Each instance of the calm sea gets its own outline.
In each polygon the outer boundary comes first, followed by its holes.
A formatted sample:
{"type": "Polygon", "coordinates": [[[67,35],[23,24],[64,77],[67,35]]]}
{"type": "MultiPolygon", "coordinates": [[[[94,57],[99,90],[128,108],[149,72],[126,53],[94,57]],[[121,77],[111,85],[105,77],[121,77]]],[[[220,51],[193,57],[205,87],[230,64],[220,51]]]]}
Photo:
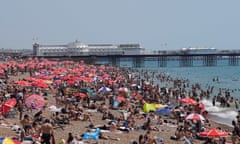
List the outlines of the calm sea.
{"type": "MultiPolygon", "coordinates": [[[[217,60],[217,66],[202,66],[202,61],[197,60],[193,61],[193,67],[179,67],[179,61],[169,60],[166,67],[157,67],[157,61],[145,61],[144,67],[142,69],[164,73],[176,79],[188,79],[190,82],[190,84],[199,83],[201,84],[202,88],[206,90],[210,86],[214,86],[214,93],[211,95],[212,97],[218,93],[219,88],[229,89],[231,92],[231,96],[240,99],[240,66],[229,66],[227,60],[217,60]],[[218,82],[212,80],[218,78],[218,82]]],[[[203,102],[206,106],[206,108],[209,112],[209,116],[212,120],[229,125],[231,126],[231,122],[235,119],[237,114],[237,110],[233,106],[230,108],[223,108],[216,106],[212,106],[212,102],[207,100],[203,100],[203,102]]],[[[121,61],[120,64],[121,67],[132,67],[132,61],[121,61]]],[[[155,82],[159,82],[156,79],[155,82]]]]}

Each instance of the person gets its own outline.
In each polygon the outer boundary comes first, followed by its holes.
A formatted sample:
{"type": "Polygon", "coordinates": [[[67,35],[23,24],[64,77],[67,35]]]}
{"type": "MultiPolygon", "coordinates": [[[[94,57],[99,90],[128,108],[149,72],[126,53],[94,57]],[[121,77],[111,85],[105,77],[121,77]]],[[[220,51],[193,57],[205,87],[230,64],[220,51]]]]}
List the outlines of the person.
{"type": "Polygon", "coordinates": [[[18,101],[17,107],[19,114],[19,120],[22,120],[22,118],[24,107],[23,101],[24,100],[20,99],[18,101]]]}
{"type": "Polygon", "coordinates": [[[67,144],[72,144],[72,143],[74,139],[74,138],[71,132],[68,133],[68,137],[66,143],[67,144]]]}
{"type": "Polygon", "coordinates": [[[107,140],[111,140],[120,141],[120,138],[113,138],[115,137],[104,135],[101,131],[99,134],[99,138],[102,139],[107,140]]]}
{"type": "Polygon", "coordinates": [[[53,128],[52,124],[51,124],[49,119],[46,119],[44,124],[42,125],[40,130],[41,132],[41,144],[50,144],[51,136],[53,137],[54,136],[53,133],[53,128]]]}
{"type": "Polygon", "coordinates": [[[26,129],[31,127],[32,121],[29,115],[25,114],[24,117],[20,122],[22,126],[22,127],[26,132],[26,129]]]}

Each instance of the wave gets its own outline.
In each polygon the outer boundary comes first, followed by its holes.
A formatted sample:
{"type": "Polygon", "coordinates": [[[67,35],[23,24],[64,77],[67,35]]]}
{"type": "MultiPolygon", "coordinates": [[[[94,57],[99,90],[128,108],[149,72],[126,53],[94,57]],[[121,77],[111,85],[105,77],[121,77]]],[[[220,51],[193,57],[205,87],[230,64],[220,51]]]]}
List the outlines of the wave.
{"type": "Polygon", "coordinates": [[[225,108],[227,107],[219,107],[220,103],[216,103],[216,106],[213,106],[211,101],[205,99],[200,102],[204,103],[205,107],[208,112],[208,118],[218,123],[227,124],[225,125],[232,126],[232,121],[236,119],[236,117],[238,114],[238,113],[234,106],[229,107],[225,108]]]}

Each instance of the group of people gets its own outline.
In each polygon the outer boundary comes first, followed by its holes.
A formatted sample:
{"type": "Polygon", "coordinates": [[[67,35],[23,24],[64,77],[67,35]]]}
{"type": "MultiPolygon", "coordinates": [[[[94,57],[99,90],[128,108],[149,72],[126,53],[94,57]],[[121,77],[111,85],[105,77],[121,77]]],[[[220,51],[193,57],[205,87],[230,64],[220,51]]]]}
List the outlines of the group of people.
{"type": "MultiPolygon", "coordinates": [[[[152,72],[141,70],[136,70],[129,68],[122,69],[117,67],[97,66],[87,66],[83,63],[65,62],[57,61],[54,65],[48,64],[44,64],[47,60],[34,59],[36,65],[31,67],[25,66],[24,68],[9,64],[3,73],[3,82],[0,87],[3,93],[1,99],[3,103],[7,99],[6,94],[11,94],[10,98],[17,98],[17,106],[21,128],[21,135],[20,140],[23,141],[31,137],[34,142],[44,143],[48,144],[55,143],[54,123],[51,123],[52,119],[56,120],[59,124],[66,126],[74,121],[90,121],[89,130],[98,128],[112,132],[116,131],[120,131],[125,133],[129,133],[134,130],[142,130],[146,134],[140,134],[138,140],[134,140],[133,143],[148,144],[163,142],[165,140],[155,138],[153,132],[159,132],[161,136],[161,126],[165,124],[170,124],[176,127],[176,131],[171,138],[174,141],[184,140],[188,143],[194,143],[195,140],[200,140],[197,134],[205,129],[207,121],[185,120],[186,116],[192,113],[202,114],[207,120],[207,111],[202,109],[199,104],[201,99],[208,97],[209,92],[205,92],[198,83],[190,87],[190,82],[187,80],[174,79],[161,73],[152,72]],[[48,77],[55,69],[62,69],[57,76],[52,77],[52,82],[48,87],[43,89],[32,87],[17,86],[12,83],[11,77],[19,77],[18,73],[29,73],[29,76],[36,77],[44,72],[48,77]],[[49,99],[54,96],[54,103],[49,101],[40,111],[32,117],[27,113],[34,108],[26,107],[24,100],[29,93],[33,93],[43,95],[49,99]],[[172,115],[168,117],[158,115],[152,111],[146,113],[142,113],[144,103],[153,103],[167,105],[173,104],[175,107],[172,111],[172,115]],[[75,71],[80,71],[82,77],[87,76],[95,80],[89,81],[81,79],[73,84],[63,77],[70,73],[73,78],[74,72],[74,67],[80,65],[87,69],[78,69],[75,71]],[[93,116],[95,114],[88,111],[93,110],[100,113],[105,124],[100,124],[94,123],[93,116]],[[54,104],[62,109],[56,112],[51,112],[51,117],[43,115],[48,111],[49,103],[54,104]],[[186,97],[190,97],[198,102],[195,105],[182,103],[178,100],[186,97]],[[79,97],[74,95],[78,92],[85,93],[79,97]],[[168,87],[159,85],[162,82],[166,82],[168,87]],[[157,79],[160,83],[154,83],[153,79],[157,79]],[[195,91],[201,90],[200,95],[195,91]],[[89,90],[87,91],[78,91],[81,89],[89,90]],[[62,70],[63,67],[69,70],[62,70]],[[189,91],[186,89],[192,89],[189,91]],[[104,89],[100,88],[107,87],[104,89]]],[[[83,137],[80,138],[69,133],[68,138],[60,141],[68,144],[82,141],[83,137]]],[[[119,137],[105,135],[102,131],[98,138],[106,140],[111,140],[120,141],[119,137]]],[[[23,59],[20,63],[24,63],[23,59]]]]}

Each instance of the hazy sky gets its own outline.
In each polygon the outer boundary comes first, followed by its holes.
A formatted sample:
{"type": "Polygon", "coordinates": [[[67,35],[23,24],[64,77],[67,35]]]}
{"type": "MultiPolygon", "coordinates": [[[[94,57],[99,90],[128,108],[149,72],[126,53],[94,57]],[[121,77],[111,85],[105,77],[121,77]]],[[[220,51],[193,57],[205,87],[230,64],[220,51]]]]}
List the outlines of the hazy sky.
{"type": "Polygon", "coordinates": [[[0,48],[32,48],[32,43],[37,39],[40,44],[65,44],[73,41],[78,40],[84,43],[111,43],[115,44],[124,43],[139,43],[143,47],[149,50],[177,50],[184,47],[214,47],[218,49],[240,49],[240,0],[2,0],[0,4],[0,48]]]}

